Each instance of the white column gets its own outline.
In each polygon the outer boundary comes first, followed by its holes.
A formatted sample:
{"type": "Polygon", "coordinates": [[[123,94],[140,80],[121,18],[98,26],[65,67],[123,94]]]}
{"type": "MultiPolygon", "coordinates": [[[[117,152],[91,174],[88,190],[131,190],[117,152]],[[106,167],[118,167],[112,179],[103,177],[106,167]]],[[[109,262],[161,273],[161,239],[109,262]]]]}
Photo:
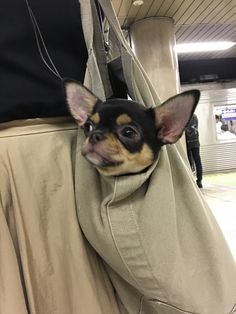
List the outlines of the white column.
{"type": "Polygon", "coordinates": [[[179,92],[179,77],[177,57],[175,50],[175,41],[174,24],[172,19],[167,17],[151,17],[135,22],[130,29],[130,39],[132,48],[146,72],[162,101],[163,101],[179,92]]]}

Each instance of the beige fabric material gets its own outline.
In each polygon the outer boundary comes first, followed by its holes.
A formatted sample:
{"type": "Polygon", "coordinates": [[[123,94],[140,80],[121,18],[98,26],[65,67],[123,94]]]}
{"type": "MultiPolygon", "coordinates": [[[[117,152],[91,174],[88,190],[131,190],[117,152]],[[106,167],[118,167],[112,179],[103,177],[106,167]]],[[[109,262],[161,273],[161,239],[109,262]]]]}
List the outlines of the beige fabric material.
{"type": "Polygon", "coordinates": [[[77,155],[77,173],[83,173],[87,178],[87,183],[90,188],[90,193],[86,198],[86,187],[78,176],[76,180],[77,191],[79,220],[86,237],[106,262],[108,271],[124,307],[122,313],[142,313],[175,314],[180,313],[213,314],[224,314],[235,313],[236,297],[236,274],[235,263],[230,253],[223,236],[211,212],[198,189],[185,163],[175,145],[163,148],[158,162],[145,173],[141,174],[114,178],[102,177],[89,167],[84,160],[77,155]]]}
{"type": "MultiPolygon", "coordinates": [[[[186,164],[186,159],[180,144],[162,148],[158,161],[149,170],[142,174],[112,178],[102,177],[78,154],[76,160],[76,192],[79,220],[85,235],[91,244],[106,262],[108,272],[118,295],[121,312],[125,314],[179,314],[183,313],[192,314],[225,314],[236,313],[236,270],[235,263],[222,234],[215,220],[194,181],[186,164]],[[81,178],[86,178],[86,184],[81,178]],[[86,193],[89,185],[89,195],[86,193]]],[[[122,60],[127,81],[131,95],[138,101],[147,106],[159,104],[159,100],[141,66],[125,42],[110,2],[106,0],[99,0],[110,24],[120,43],[122,60]]],[[[95,74],[90,76],[91,81],[89,86],[96,95],[94,87],[97,67],[89,68],[89,72],[95,74]]],[[[79,131],[78,142],[78,152],[82,141],[82,135],[79,131]]]]}
{"type": "Polygon", "coordinates": [[[110,282],[97,255],[84,238],[81,233],[77,218],[74,195],[74,184],[73,184],[76,125],[71,121],[59,119],[38,119],[0,124],[0,314],[105,314],[118,313],[116,302],[110,282]]]}

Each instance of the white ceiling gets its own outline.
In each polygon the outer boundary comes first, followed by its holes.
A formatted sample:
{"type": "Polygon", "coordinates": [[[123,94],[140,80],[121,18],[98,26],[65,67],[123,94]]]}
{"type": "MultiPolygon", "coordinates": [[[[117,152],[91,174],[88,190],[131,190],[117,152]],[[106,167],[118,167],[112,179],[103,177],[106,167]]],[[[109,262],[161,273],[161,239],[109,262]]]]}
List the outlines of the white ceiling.
{"type": "MultiPolygon", "coordinates": [[[[128,29],[130,25],[136,21],[147,17],[160,16],[167,16],[173,18],[175,25],[176,42],[179,43],[205,41],[221,41],[223,40],[236,42],[236,0],[144,0],[144,4],[141,6],[135,6],[132,4],[133,0],[112,0],[113,5],[117,14],[120,23],[122,28],[128,29]]],[[[236,44],[235,46],[225,51],[217,52],[206,52],[199,54],[189,54],[179,55],[179,60],[209,59],[222,58],[236,58],[236,44]]]]}

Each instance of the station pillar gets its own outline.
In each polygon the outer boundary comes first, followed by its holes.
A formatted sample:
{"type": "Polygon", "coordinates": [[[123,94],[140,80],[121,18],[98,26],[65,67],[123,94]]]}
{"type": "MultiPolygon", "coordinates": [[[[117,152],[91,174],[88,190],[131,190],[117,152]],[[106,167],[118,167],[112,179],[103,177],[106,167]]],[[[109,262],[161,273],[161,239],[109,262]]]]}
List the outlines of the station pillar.
{"type": "Polygon", "coordinates": [[[176,42],[175,40],[174,23],[172,19],[167,17],[151,17],[136,22],[132,25],[129,31],[131,47],[142,65],[150,80],[157,92],[162,102],[179,92],[180,83],[179,82],[179,76],[177,56],[175,49],[176,42]]]}

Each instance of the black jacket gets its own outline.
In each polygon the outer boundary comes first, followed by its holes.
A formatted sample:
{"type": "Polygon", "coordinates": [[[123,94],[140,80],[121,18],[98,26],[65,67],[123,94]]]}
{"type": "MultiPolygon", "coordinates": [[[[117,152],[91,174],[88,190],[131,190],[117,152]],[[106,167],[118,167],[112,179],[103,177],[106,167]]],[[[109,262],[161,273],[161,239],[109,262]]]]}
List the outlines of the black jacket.
{"type": "Polygon", "coordinates": [[[196,115],[194,114],[188,124],[185,131],[186,136],[186,140],[187,148],[190,149],[195,147],[199,147],[200,145],[199,139],[198,124],[198,119],[196,115]]]}

